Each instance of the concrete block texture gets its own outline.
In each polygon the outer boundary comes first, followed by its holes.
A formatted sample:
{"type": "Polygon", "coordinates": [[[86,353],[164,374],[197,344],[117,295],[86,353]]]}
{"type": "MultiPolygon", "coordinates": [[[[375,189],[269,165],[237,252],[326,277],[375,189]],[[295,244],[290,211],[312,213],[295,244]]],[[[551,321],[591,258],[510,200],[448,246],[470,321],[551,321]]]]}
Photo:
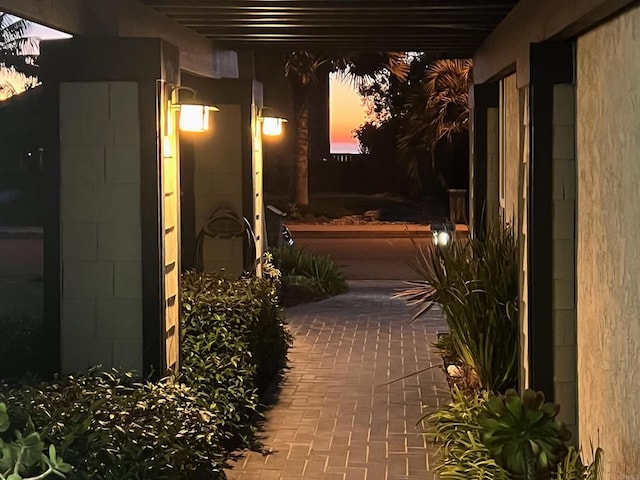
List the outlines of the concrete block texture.
{"type": "Polygon", "coordinates": [[[136,82],[79,82],[60,85],[61,184],[61,234],[63,299],[61,324],[63,371],[76,372],[98,364],[108,369],[116,364],[125,368],[141,366],[142,346],[142,306],[140,179],[140,137],[138,87],[136,82]]]}
{"type": "Polygon", "coordinates": [[[97,338],[127,338],[142,339],[142,303],[141,299],[106,299],[97,301],[97,338]]]}
{"type": "Polygon", "coordinates": [[[576,122],[575,86],[570,84],[558,84],[553,86],[553,117],[552,121],[554,126],[575,126],[576,122]]]}
{"type": "Polygon", "coordinates": [[[106,183],[129,183],[140,184],[140,148],[137,146],[114,145],[105,148],[106,176],[106,183]]]}
{"type": "Polygon", "coordinates": [[[97,226],[98,232],[98,259],[103,260],[140,261],[142,248],[141,241],[141,225],[98,224],[97,226]]]}
{"type": "Polygon", "coordinates": [[[63,321],[61,323],[62,337],[79,337],[90,338],[95,336],[96,332],[97,306],[97,300],[90,299],[62,298],[62,317],[63,321]]]}
{"type": "Polygon", "coordinates": [[[571,239],[555,239],[553,242],[553,279],[560,280],[575,281],[575,240],[571,239]]]}
{"type": "Polygon", "coordinates": [[[62,260],[96,261],[98,258],[98,240],[97,225],[90,223],[75,223],[69,222],[62,225],[62,260]]]}
{"type": "Polygon", "coordinates": [[[97,223],[98,210],[99,206],[95,189],[95,185],[89,184],[63,184],[61,186],[61,220],[63,224],[70,223],[97,223]]]}
{"type": "Polygon", "coordinates": [[[142,299],[142,261],[127,262],[117,261],[114,264],[114,296],[119,299],[142,299]]]}
{"type": "Polygon", "coordinates": [[[93,220],[97,223],[106,224],[133,225],[140,225],[141,221],[140,202],[140,186],[135,184],[104,184],[95,186],[95,191],[96,199],[99,203],[97,206],[97,217],[93,220]]]}
{"type": "Polygon", "coordinates": [[[103,183],[105,179],[105,147],[101,146],[80,146],[72,144],[63,144],[61,147],[61,180],[62,184],[78,183],[103,183]]]}
{"type": "Polygon", "coordinates": [[[62,124],[80,124],[84,123],[91,124],[107,121],[110,119],[110,87],[109,82],[74,82],[60,84],[60,118],[62,124]]]}
{"type": "Polygon", "coordinates": [[[112,298],[114,293],[114,271],[112,262],[96,262],[74,261],[68,260],[63,263],[63,298],[89,299],[112,298]]]}
{"type": "Polygon", "coordinates": [[[575,159],[575,127],[571,125],[553,125],[552,155],[554,159],[575,159]]]}
{"type": "Polygon", "coordinates": [[[576,340],[577,318],[575,309],[569,309],[565,310],[554,310],[553,315],[554,341],[554,346],[570,346],[576,344],[576,340]]]}
{"type": "Polygon", "coordinates": [[[637,407],[637,395],[640,390],[640,277],[640,217],[637,212],[640,201],[640,114],[640,37],[637,32],[640,21],[640,8],[635,7],[580,37],[577,42],[577,135],[578,203],[577,312],[579,427],[581,442],[587,452],[590,441],[604,449],[604,479],[640,478],[640,412],[637,407]]]}
{"type": "Polygon", "coordinates": [[[553,159],[553,200],[576,200],[576,164],[574,159],[553,159]]]}
{"type": "Polygon", "coordinates": [[[553,238],[571,240],[575,238],[575,229],[576,227],[575,220],[576,212],[575,214],[576,205],[574,200],[553,200],[553,238]]]}

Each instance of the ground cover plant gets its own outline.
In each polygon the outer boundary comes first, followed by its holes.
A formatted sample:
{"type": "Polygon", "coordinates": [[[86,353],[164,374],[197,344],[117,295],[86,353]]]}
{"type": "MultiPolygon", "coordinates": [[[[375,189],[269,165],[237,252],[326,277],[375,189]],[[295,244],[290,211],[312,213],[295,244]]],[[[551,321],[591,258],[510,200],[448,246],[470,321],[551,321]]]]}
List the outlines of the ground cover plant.
{"type": "MultiPolygon", "coordinates": [[[[37,431],[42,441],[56,446],[56,452],[37,459],[42,463],[29,463],[30,469],[56,462],[61,473],[59,454],[74,468],[66,477],[81,480],[175,480],[225,479],[224,467],[244,449],[260,447],[256,435],[260,419],[259,408],[260,394],[285,364],[290,338],[284,327],[282,313],[277,302],[277,285],[274,281],[252,278],[228,279],[219,275],[188,273],[184,278],[182,292],[181,372],[156,382],[143,381],[133,372],[101,371],[97,368],[83,375],[67,376],[56,381],[17,386],[13,384],[0,387],[0,404],[6,405],[12,428],[26,433],[23,439],[39,440],[32,435],[37,431]]],[[[17,463],[17,455],[8,456],[3,450],[0,459],[0,475],[17,463]]],[[[3,442],[19,440],[8,436],[0,432],[3,442]]],[[[0,427],[5,424],[0,408],[0,427]]],[[[42,454],[41,442],[35,442],[42,454]]],[[[5,480],[20,480],[14,476],[5,480]]]]}
{"type": "Polygon", "coordinates": [[[447,480],[467,479],[472,480],[544,480],[595,480],[599,477],[602,450],[596,449],[592,464],[583,463],[580,453],[567,443],[571,439],[568,430],[556,417],[560,406],[545,401],[542,393],[526,390],[521,397],[512,389],[504,395],[491,394],[487,391],[463,392],[455,386],[452,391],[452,401],[450,405],[426,416],[427,435],[440,446],[441,460],[436,469],[440,479],[447,480]]]}
{"type": "Polygon", "coordinates": [[[287,306],[314,301],[345,293],[348,289],[344,275],[330,257],[316,254],[294,247],[278,247],[271,250],[274,265],[281,273],[280,284],[281,282],[280,293],[283,305],[287,306]]]}

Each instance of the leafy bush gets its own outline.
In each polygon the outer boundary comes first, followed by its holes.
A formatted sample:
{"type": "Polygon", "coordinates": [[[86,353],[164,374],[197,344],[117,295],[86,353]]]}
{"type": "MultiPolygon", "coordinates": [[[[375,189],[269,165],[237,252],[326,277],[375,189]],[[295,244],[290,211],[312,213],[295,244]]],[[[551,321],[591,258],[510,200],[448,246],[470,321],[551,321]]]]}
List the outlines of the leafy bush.
{"type": "MultiPolygon", "coordinates": [[[[285,365],[290,338],[284,327],[276,295],[276,286],[272,281],[255,279],[227,280],[219,276],[192,273],[185,275],[183,292],[182,331],[183,367],[177,379],[167,378],[157,383],[139,382],[133,373],[91,371],[86,375],[67,377],[60,381],[10,389],[0,389],[0,401],[7,403],[17,429],[24,431],[42,431],[45,439],[59,446],[60,451],[74,468],[73,480],[164,480],[223,479],[227,461],[236,456],[236,450],[257,446],[256,431],[258,400],[257,387],[264,388],[276,372],[285,365]]],[[[4,460],[13,461],[6,456],[0,458],[0,471],[4,460]]],[[[49,456],[50,463],[59,457],[49,456]]]]}
{"type": "Polygon", "coordinates": [[[223,478],[222,470],[230,454],[224,447],[224,432],[219,427],[215,412],[202,408],[192,390],[167,378],[159,383],[137,383],[132,373],[121,374],[117,372],[103,373],[94,371],[82,376],[70,376],[59,382],[28,386],[2,394],[19,424],[28,426],[30,422],[46,433],[46,438],[60,447],[61,453],[74,468],[73,479],[121,480],[186,479],[208,472],[203,478],[223,478]]]}
{"type": "Polygon", "coordinates": [[[423,277],[422,281],[410,282],[414,285],[396,296],[405,298],[417,308],[416,318],[431,309],[434,304],[440,304],[445,313],[450,332],[451,345],[459,358],[473,369],[478,376],[482,387],[494,391],[503,391],[515,385],[518,372],[518,248],[512,229],[508,227],[493,226],[483,236],[471,238],[467,243],[455,242],[448,248],[437,249],[431,244],[425,248],[419,247],[414,269],[423,277]]]}
{"type": "Polygon", "coordinates": [[[305,301],[311,301],[329,297],[347,292],[347,285],[343,274],[337,267],[330,257],[308,252],[297,248],[285,247],[279,247],[272,250],[274,266],[282,273],[281,281],[282,285],[281,295],[284,303],[288,305],[305,301]]]}
{"type": "Polygon", "coordinates": [[[5,403],[0,403],[0,480],[39,480],[54,475],[63,477],[71,471],[71,466],[65,463],[57,454],[55,446],[51,445],[47,448],[41,438],[40,433],[33,430],[33,425],[29,424],[29,430],[26,435],[15,429],[10,432],[11,423],[5,403]],[[43,453],[46,450],[48,454],[43,453]]]}
{"type": "Polygon", "coordinates": [[[505,396],[498,396],[485,391],[466,395],[455,386],[452,392],[453,402],[448,406],[426,416],[427,431],[430,438],[440,445],[441,462],[436,468],[439,478],[446,480],[468,479],[473,480],[549,479],[564,480],[597,480],[602,452],[597,448],[593,464],[587,466],[583,464],[579,454],[576,450],[565,445],[571,436],[564,426],[555,419],[560,407],[550,403],[544,403],[544,397],[541,393],[527,390],[520,399],[512,390],[505,396]]]}
{"type": "Polygon", "coordinates": [[[227,387],[242,397],[253,388],[253,384],[261,391],[266,388],[273,378],[286,364],[288,350],[291,344],[291,337],[284,326],[283,315],[277,296],[277,282],[267,279],[245,278],[234,280],[226,278],[219,274],[188,272],[182,278],[182,316],[181,379],[206,396],[209,392],[220,394],[216,391],[224,384],[226,378],[233,382],[227,387]],[[240,384],[236,378],[240,376],[248,380],[240,384]]]}

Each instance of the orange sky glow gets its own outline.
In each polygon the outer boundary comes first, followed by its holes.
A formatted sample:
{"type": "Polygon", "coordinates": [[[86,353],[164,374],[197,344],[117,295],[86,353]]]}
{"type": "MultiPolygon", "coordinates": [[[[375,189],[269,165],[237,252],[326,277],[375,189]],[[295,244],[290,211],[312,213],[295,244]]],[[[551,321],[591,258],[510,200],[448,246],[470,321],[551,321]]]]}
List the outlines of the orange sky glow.
{"type": "Polygon", "coordinates": [[[350,84],[348,80],[341,79],[333,73],[330,78],[330,135],[331,153],[359,153],[359,147],[358,142],[353,136],[352,131],[360,126],[366,119],[366,110],[362,103],[362,101],[354,86],[350,84]]]}

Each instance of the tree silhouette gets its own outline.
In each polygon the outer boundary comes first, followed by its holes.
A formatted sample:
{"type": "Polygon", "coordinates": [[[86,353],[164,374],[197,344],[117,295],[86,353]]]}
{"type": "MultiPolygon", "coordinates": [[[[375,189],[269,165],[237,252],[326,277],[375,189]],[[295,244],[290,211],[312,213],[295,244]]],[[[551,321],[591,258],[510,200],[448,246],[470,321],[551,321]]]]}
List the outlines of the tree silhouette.
{"type": "Polygon", "coordinates": [[[28,21],[16,17],[9,14],[0,12],[0,68],[2,72],[0,84],[0,99],[5,99],[37,84],[36,78],[38,71],[37,61],[39,50],[39,38],[26,36],[29,25],[28,21]]]}
{"type": "Polygon", "coordinates": [[[337,55],[320,54],[307,51],[295,51],[288,55],[285,62],[285,74],[291,84],[294,103],[294,117],[293,122],[295,126],[294,157],[294,166],[295,170],[293,200],[296,204],[307,205],[309,201],[308,188],[309,118],[309,94],[311,86],[321,72],[340,71],[357,82],[367,78],[374,78],[377,73],[384,69],[388,70],[394,75],[400,78],[406,77],[408,66],[404,60],[405,54],[398,52],[374,52],[337,55]]]}

